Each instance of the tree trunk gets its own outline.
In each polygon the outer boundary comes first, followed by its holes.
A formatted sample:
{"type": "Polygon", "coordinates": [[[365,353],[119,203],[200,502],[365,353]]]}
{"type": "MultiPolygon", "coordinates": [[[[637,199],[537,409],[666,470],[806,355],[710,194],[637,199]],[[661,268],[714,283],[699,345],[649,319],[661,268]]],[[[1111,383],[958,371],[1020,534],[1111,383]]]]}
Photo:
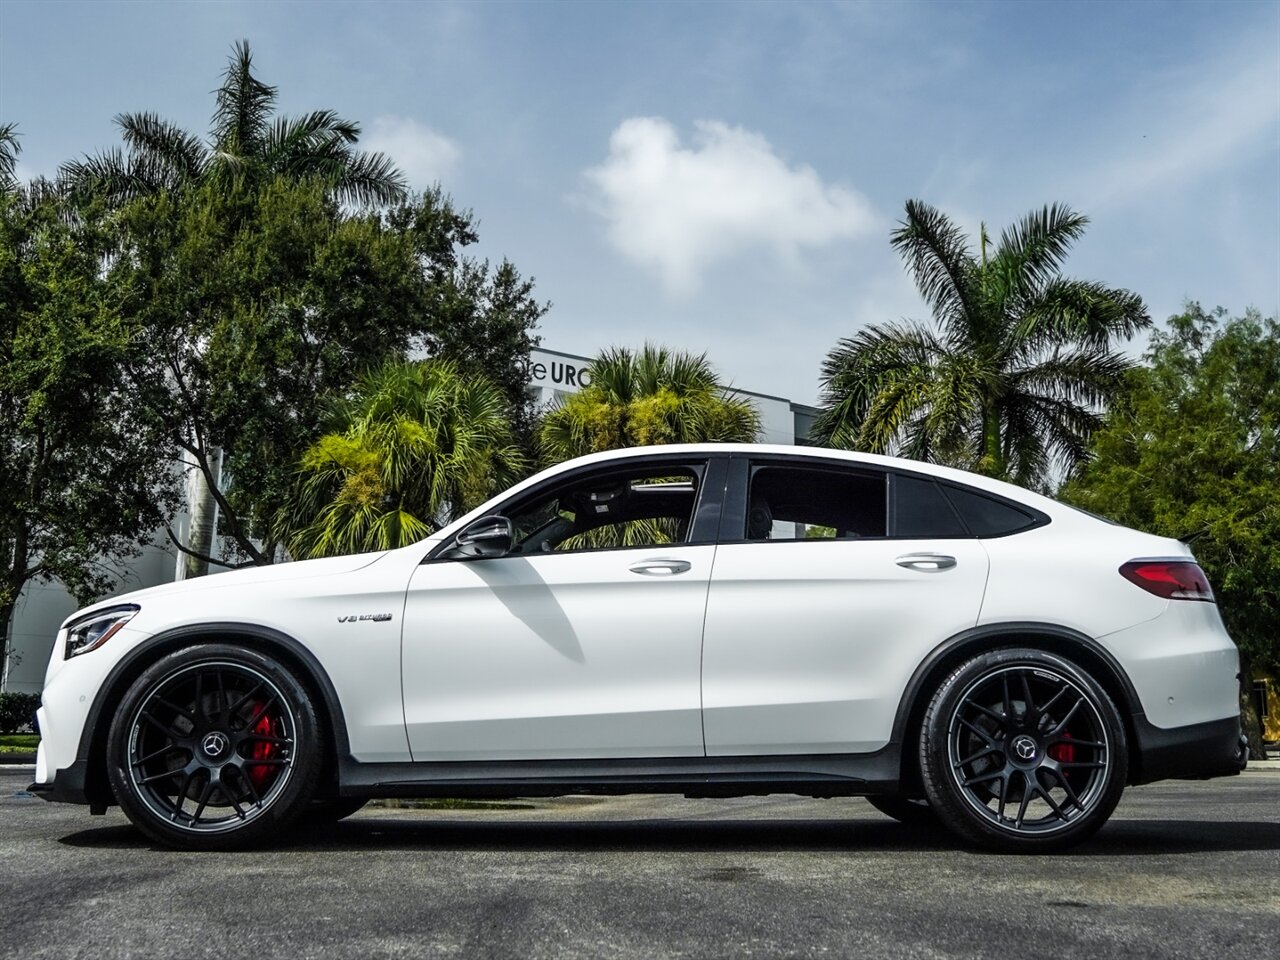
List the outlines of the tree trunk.
{"type": "Polygon", "coordinates": [[[1003,479],[1004,471],[1000,430],[1000,421],[999,412],[992,407],[987,407],[983,414],[982,454],[978,470],[985,475],[1003,479]]]}
{"type": "Polygon", "coordinates": [[[1263,742],[1261,718],[1259,715],[1251,687],[1247,686],[1240,694],[1242,732],[1248,737],[1248,755],[1250,760],[1266,760],[1266,754],[1263,742]]]}
{"type": "Polygon", "coordinates": [[[16,605],[16,594],[14,600],[0,603],[0,690],[3,690],[3,683],[7,678],[9,672],[10,632],[14,612],[16,605]]]}
{"type": "MultiPolygon", "coordinates": [[[[206,473],[194,464],[188,486],[190,517],[187,546],[193,551],[206,557],[211,555],[217,525],[218,507],[206,473]]],[[[190,579],[206,575],[210,572],[207,560],[186,553],[183,558],[182,579],[190,579]]],[[[215,483],[221,481],[222,448],[211,448],[208,457],[209,467],[215,483]]]]}

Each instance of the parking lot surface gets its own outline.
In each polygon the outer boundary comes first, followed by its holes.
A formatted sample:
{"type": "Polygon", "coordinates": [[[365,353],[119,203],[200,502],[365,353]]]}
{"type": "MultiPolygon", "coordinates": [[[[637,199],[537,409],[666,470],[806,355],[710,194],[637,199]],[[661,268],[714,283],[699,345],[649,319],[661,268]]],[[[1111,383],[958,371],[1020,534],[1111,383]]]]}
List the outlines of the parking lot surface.
{"type": "Polygon", "coordinates": [[[92,819],[85,808],[48,804],[25,793],[32,769],[0,766],[0,942],[5,956],[70,958],[551,957],[1256,957],[1275,956],[1280,936],[1280,763],[1270,762],[1237,778],[1197,783],[1168,782],[1129,790],[1111,822],[1090,842],[1066,854],[1024,857],[987,855],[962,847],[943,831],[917,831],[884,818],[859,799],[813,800],[780,796],[726,800],[687,800],[672,797],[568,798],[453,808],[368,807],[345,822],[287,837],[275,849],[224,854],[175,853],[152,846],[116,809],[92,819]]]}

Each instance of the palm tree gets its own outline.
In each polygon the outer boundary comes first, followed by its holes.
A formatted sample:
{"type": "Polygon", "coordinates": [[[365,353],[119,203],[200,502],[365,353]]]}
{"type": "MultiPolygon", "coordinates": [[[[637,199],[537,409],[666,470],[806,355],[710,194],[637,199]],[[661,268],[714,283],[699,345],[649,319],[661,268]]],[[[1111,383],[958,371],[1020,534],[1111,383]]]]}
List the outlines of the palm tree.
{"type": "Polygon", "coordinates": [[[295,558],[328,556],[399,547],[418,541],[517,479],[526,465],[512,434],[505,394],[487,379],[462,375],[456,365],[436,359],[418,363],[396,359],[367,375],[334,413],[334,427],[303,454],[295,497],[278,518],[278,536],[295,558]]]}
{"type": "Polygon", "coordinates": [[[333,110],[319,110],[296,117],[274,116],[278,90],[253,76],[250,46],[245,40],[235,44],[222,84],[215,93],[215,109],[207,142],[150,112],[123,114],[116,116],[128,153],[117,148],[62,165],[62,177],[75,190],[103,195],[116,202],[165,190],[176,190],[211,181],[234,185],[257,185],[280,176],[293,180],[317,178],[328,185],[340,201],[362,204],[387,204],[406,198],[406,181],[387,156],[353,149],[361,131],[357,123],[340,118],[333,110]]]}
{"type": "MultiPolygon", "coordinates": [[[[115,204],[164,191],[177,192],[209,185],[226,191],[255,190],[278,178],[320,181],[339,201],[361,204],[390,204],[408,196],[404,177],[384,154],[356,151],[360,127],[327,109],[292,118],[274,115],[278,90],[253,75],[252,55],[247,40],[235,44],[221,85],[215,92],[215,108],[207,142],[149,111],[116,116],[128,153],[117,148],[62,165],[61,182],[77,195],[100,196],[115,204]]],[[[190,578],[206,574],[216,528],[223,450],[198,444],[200,452],[192,457],[187,496],[191,515],[182,575],[190,578]]]]}
{"type": "Polygon", "coordinates": [[[21,151],[21,145],[18,138],[16,123],[0,124],[0,194],[6,194],[16,192],[20,186],[16,177],[17,156],[21,151]]]}
{"type": "Polygon", "coordinates": [[[890,237],[934,315],[935,327],[908,321],[871,326],[839,342],[822,364],[823,408],[814,425],[814,440],[834,446],[895,454],[959,466],[1027,485],[1043,482],[1053,468],[1070,470],[1084,459],[1088,440],[1101,421],[1101,411],[1119,392],[1131,362],[1113,349],[1113,342],[1151,325],[1141,297],[1129,291],[1060,276],[1060,268],[1073,241],[1080,237],[1089,219],[1058,203],[1027,215],[993,244],[982,226],[976,256],[959,228],[942,213],[920,201],[908,201],[905,221],[890,237]]]}
{"type": "Polygon", "coordinates": [[[624,348],[607,349],[590,364],[590,385],[545,414],[539,429],[539,442],[543,458],[552,463],[589,453],[632,446],[706,441],[751,442],[760,434],[760,418],[752,402],[730,395],[706,358],[646,344],[638,354],[624,348]]]}

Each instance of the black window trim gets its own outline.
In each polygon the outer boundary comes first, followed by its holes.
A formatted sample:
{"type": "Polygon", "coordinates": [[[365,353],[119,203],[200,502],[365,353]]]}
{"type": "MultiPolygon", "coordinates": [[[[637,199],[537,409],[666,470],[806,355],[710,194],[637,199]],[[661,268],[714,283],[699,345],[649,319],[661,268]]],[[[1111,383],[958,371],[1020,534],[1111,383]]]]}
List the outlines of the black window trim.
{"type": "MultiPolygon", "coordinates": [[[[608,475],[613,472],[624,473],[637,465],[660,468],[667,466],[679,467],[694,473],[699,483],[688,539],[678,544],[662,545],[669,548],[715,545],[720,523],[721,508],[725,492],[725,479],[728,467],[728,455],[718,453],[653,457],[638,452],[637,456],[613,459],[605,462],[586,465],[559,473],[511,498],[505,500],[486,516],[508,516],[512,506],[521,506],[544,495],[550,490],[590,474],[608,475]]],[[[439,544],[422,560],[422,564],[442,562],[476,562],[470,558],[443,556],[456,546],[456,535],[439,544]]],[[[562,556],[610,551],[659,550],[654,544],[618,547],[596,547],[546,553],[538,556],[562,556]]],[[[518,556],[528,558],[530,554],[511,554],[491,559],[503,560],[518,556]]]]}
{"type": "Polygon", "coordinates": [[[756,468],[763,466],[806,466],[818,469],[854,471],[880,474],[886,477],[885,490],[886,532],[896,528],[896,507],[894,499],[894,477],[902,476],[934,483],[942,489],[945,499],[967,534],[929,537],[899,535],[890,531],[885,536],[870,536],[834,542],[933,540],[989,540],[1022,534],[1049,524],[1052,520],[1047,514],[1022,502],[983,489],[928,473],[863,462],[801,454],[793,455],[772,453],[763,455],[735,453],[730,456],[717,542],[724,545],[809,542],[832,542],[823,539],[803,540],[750,540],[746,538],[747,504],[750,479],[756,468]],[[1030,519],[1028,525],[1003,533],[980,536],[973,533],[960,510],[946,493],[948,488],[983,497],[1027,515],[1030,519]]]}

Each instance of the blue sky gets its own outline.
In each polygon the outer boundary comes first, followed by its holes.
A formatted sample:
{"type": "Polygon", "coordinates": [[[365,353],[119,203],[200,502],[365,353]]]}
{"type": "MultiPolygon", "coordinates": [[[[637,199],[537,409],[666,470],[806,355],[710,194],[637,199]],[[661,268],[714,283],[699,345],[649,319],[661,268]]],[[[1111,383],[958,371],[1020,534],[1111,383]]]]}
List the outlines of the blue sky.
{"type": "Polygon", "coordinates": [[[153,110],[195,131],[206,130],[215,88],[234,40],[250,40],[260,77],[278,86],[286,113],[330,106],[364,126],[364,145],[389,151],[419,188],[438,181],[481,221],[479,256],[511,259],[553,304],[541,330],[546,347],[578,353],[649,339],[709,354],[726,379],[743,388],[812,402],[822,358],[835,341],[867,323],[928,316],[886,240],[909,197],[933,203],[973,231],[984,220],[993,231],[1046,202],[1065,201],[1093,219],[1067,265],[1070,274],[1137,290],[1161,320],[1187,299],[1280,313],[1280,2],[1158,3],[550,3],[32,2],[0,0],[0,121],[20,123],[22,175],[51,174],[63,159],[118,144],[111,117],[122,111],[153,110]]]}

